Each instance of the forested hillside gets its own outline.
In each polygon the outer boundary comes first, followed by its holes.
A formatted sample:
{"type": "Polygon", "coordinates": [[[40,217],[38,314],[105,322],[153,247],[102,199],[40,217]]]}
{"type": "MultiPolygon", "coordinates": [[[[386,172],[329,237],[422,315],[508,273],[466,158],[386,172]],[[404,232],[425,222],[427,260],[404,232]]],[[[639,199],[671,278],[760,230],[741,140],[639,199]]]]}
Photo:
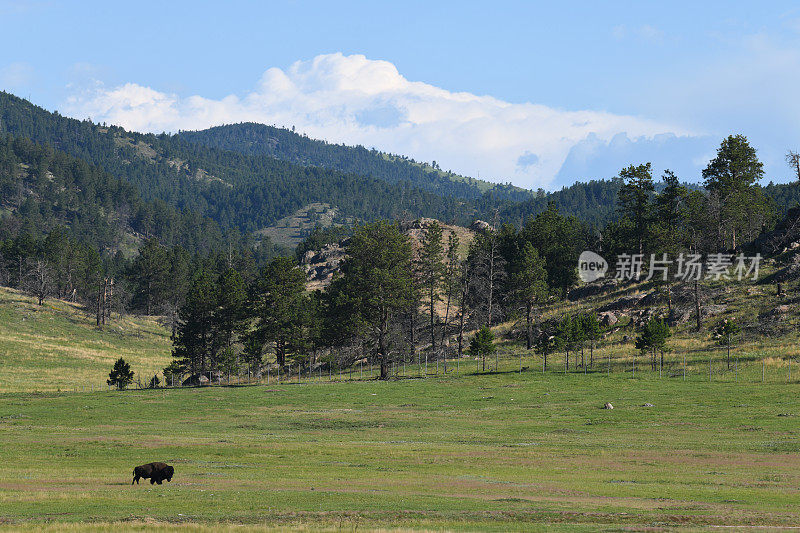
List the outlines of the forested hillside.
{"type": "Polygon", "coordinates": [[[323,202],[336,206],[342,215],[365,219],[394,218],[408,212],[415,216],[430,216],[442,219],[468,221],[474,214],[474,207],[460,200],[416,188],[405,182],[393,185],[381,180],[315,167],[300,166],[272,158],[210,148],[185,141],[177,136],[132,133],[118,127],[101,125],[66,118],[38,107],[7,93],[0,93],[0,131],[57,148],[134,185],[145,200],[161,200],[181,210],[189,209],[216,220],[223,229],[236,229],[249,234],[310,203],[323,202]]]}
{"type": "Polygon", "coordinates": [[[489,191],[496,200],[522,201],[532,196],[530,191],[505,184],[496,184],[441,170],[435,162],[431,164],[421,163],[401,155],[388,154],[360,146],[349,146],[316,140],[287,129],[253,123],[238,124],[215,127],[200,131],[184,131],[179,134],[180,138],[202,145],[252,155],[263,155],[307,166],[317,166],[375,178],[394,184],[404,183],[442,195],[466,199],[474,199],[489,191]]]}
{"type": "Polygon", "coordinates": [[[226,239],[216,223],[189,210],[180,211],[159,200],[148,202],[143,200],[134,186],[80,160],[46,146],[39,145],[25,138],[16,138],[0,134],[0,241],[22,235],[37,237],[45,235],[58,228],[64,228],[71,237],[89,244],[102,251],[113,252],[119,250],[133,252],[139,238],[155,237],[166,245],[180,245],[189,250],[206,253],[225,245],[226,239]]]}
{"type": "MultiPolygon", "coordinates": [[[[360,146],[346,146],[313,139],[286,129],[252,123],[244,123],[210,128],[200,131],[184,131],[179,134],[180,138],[206,146],[254,155],[263,155],[308,166],[318,166],[376,178],[391,183],[405,183],[443,195],[475,200],[475,216],[490,218],[495,209],[500,208],[500,218],[520,226],[526,218],[542,211],[551,203],[564,213],[601,228],[616,217],[616,200],[622,181],[616,177],[577,183],[550,193],[540,190],[535,192],[503,184],[495,184],[447,172],[402,156],[388,154],[360,146]]],[[[781,216],[800,201],[800,188],[795,184],[770,184],[765,187],[765,194],[775,200],[777,211],[781,216]]],[[[697,183],[699,176],[679,176],[685,183],[697,183]]],[[[664,186],[657,183],[656,192],[664,186]]]]}

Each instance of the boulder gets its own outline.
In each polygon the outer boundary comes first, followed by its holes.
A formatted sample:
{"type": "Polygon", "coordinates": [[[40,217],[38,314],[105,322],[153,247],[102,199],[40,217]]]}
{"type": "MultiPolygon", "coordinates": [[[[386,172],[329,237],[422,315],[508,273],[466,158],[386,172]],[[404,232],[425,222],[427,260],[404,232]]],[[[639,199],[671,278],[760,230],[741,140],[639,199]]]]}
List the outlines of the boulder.
{"type": "Polygon", "coordinates": [[[607,402],[606,404],[605,402],[603,409],[610,409],[608,410],[614,409],[613,405],[612,404],[607,402]]]}
{"type": "Polygon", "coordinates": [[[599,321],[601,326],[605,327],[609,327],[613,326],[618,323],[619,320],[616,314],[612,311],[605,311],[598,314],[599,321]]]}
{"type": "Polygon", "coordinates": [[[489,231],[493,231],[495,229],[489,223],[482,220],[476,220],[468,227],[473,231],[477,233],[485,233],[489,231]]]}

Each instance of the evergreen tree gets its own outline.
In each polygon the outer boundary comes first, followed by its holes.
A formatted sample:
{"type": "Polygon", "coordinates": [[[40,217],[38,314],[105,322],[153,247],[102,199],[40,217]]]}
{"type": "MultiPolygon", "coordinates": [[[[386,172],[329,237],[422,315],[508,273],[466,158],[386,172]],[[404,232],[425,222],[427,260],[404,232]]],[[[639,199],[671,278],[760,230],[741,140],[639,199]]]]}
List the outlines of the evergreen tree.
{"type": "Polygon", "coordinates": [[[431,345],[431,354],[437,354],[436,345],[436,305],[441,299],[440,289],[442,284],[445,267],[443,260],[444,249],[443,244],[443,231],[438,222],[434,221],[429,224],[421,241],[421,246],[417,268],[418,268],[420,283],[423,289],[428,310],[431,345]]]}
{"type": "Polygon", "coordinates": [[[758,183],[763,177],[763,164],[759,161],[755,150],[744,135],[732,135],[723,140],[716,156],[703,171],[704,184],[710,195],[710,205],[712,216],[716,223],[716,242],[718,250],[735,249],[738,242],[744,239],[753,238],[774,215],[774,207],[764,197],[758,183]]]}
{"type": "Polygon", "coordinates": [[[210,371],[215,366],[220,345],[220,338],[215,327],[215,315],[218,299],[217,287],[214,283],[210,274],[205,270],[199,270],[193,277],[189,291],[184,302],[179,311],[179,322],[176,337],[173,343],[173,355],[183,367],[187,368],[192,376],[200,374],[211,379],[210,371]]]}
{"type": "Polygon", "coordinates": [[[164,376],[166,386],[172,386],[176,384],[181,385],[182,376],[186,371],[186,369],[179,360],[172,360],[170,364],[163,369],[162,372],[164,376]]]}
{"type": "MultiPolygon", "coordinates": [[[[304,346],[308,319],[307,312],[309,299],[305,292],[306,275],[291,258],[281,257],[273,259],[262,271],[256,283],[252,306],[255,320],[255,337],[262,345],[261,354],[265,343],[273,342],[278,366],[285,367],[287,354],[294,353],[304,346]]],[[[253,356],[257,351],[252,347],[253,356]]]]}
{"type": "Polygon", "coordinates": [[[631,242],[635,244],[639,254],[644,254],[644,243],[648,236],[650,219],[652,214],[650,199],[654,190],[654,185],[650,162],[636,166],[632,165],[621,170],[619,176],[622,180],[623,184],[619,191],[618,200],[618,209],[621,216],[631,224],[631,242]]]}
{"type": "Polygon", "coordinates": [[[470,355],[480,358],[483,363],[483,372],[486,368],[486,357],[496,353],[496,347],[494,344],[494,335],[490,328],[484,325],[473,337],[470,343],[469,350],[470,355]]]}
{"type": "Polygon", "coordinates": [[[657,367],[657,362],[656,355],[660,350],[661,356],[661,363],[663,367],[663,353],[666,347],[666,341],[671,335],[668,325],[661,319],[654,317],[645,322],[640,331],[640,335],[636,338],[635,345],[636,349],[640,350],[643,356],[649,351],[652,355],[651,360],[651,367],[654,371],[657,367]]]}
{"type": "Polygon", "coordinates": [[[548,283],[554,291],[563,296],[577,281],[577,270],[575,266],[581,252],[590,247],[587,236],[589,231],[574,217],[568,217],[560,214],[555,204],[550,203],[545,210],[534,217],[529,217],[520,233],[521,240],[531,243],[545,261],[548,283]]]}
{"type": "Polygon", "coordinates": [[[146,315],[152,315],[159,305],[163,303],[168,290],[170,268],[168,252],[154,237],[146,240],[140,249],[139,254],[132,264],[131,277],[135,287],[134,297],[135,301],[134,305],[138,305],[144,310],[146,315]]]}
{"type": "Polygon", "coordinates": [[[506,278],[506,261],[501,253],[499,240],[496,230],[489,229],[477,235],[470,248],[467,260],[467,266],[471,271],[469,275],[470,285],[470,306],[476,313],[482,324],[490,327],[501,315],[498,303],[500,299],[500,291],[506,278]]]}
{"type": "Polygon", "coordinates": [[[671,170],[665,170],[662,179],[664,183],[664,187],[656,197],[655,202],[656,224],[655,223],[656,242],[655,246],[656,251],[666,253],[671,256],[676,255],[685,243],[685,229],[684,225],[685,211],[684,204],[689,191],[679,181],[676,175],[671,170]]]}
{"type": "Polygon", "coordinates": [[[557,326],[555,334],[555,347],[564,351],[565,355],[565,370],[569,370],[569,355],[574,349],[578,341],[577,335],[580,331],[579,326],[574,323],[575,322],[571,316],[565,315],[557,326]]]}
{"type": "Polygon", "coordinates": [[[543,371],[547,369],[547,359],[549,354],[558,348],[556,336],[549,328],[544,327],[536,337],[536,345],[535,349],[537,353],[541,354],[543,358],[543,371]]]}
{"type": "Polygon", "coordinates": [[[512,297],[515,302],[524,306],[526,321],[526,346],[529,351],[533,345],[533,335],[532,326],[534,305],[541,303],[546,299],[548,293],[547,274],[544,261],[530,242],[525,242],[517,260],[512,265],[512,273],[509,277],[512,297]]]}
{"type": "MultiPolygon", "coordinates": [[[[442,334],[442,345],[449,345],[451,332],[450,325],[451,310],[456,300],[457,296],[459,281],[459,252],[460,240],[456,233],[451,231],[448,236],[448,242],[446,254],[446,264],[444,276],[445,308],[445,313],[442,334]]],[[[445,372],[446,368],[447,354],[445,354],[445,372]]]]}
{"type": "Polygon", "coordinates": [[[215,313],[215,327],[220,339],[225,356],[225,370],[229,373],[238,369],[239,353],[235,346],[246,330],[247,322],[247,294],[244,282],[239,272],[233,269],[227,269],[219,279],[218,288],[218,301],[215,313]]]}
{"type": "Polygon", "coordinates": [[[123,390],[131,383],[134,377],[134,374],[129,365],[123,358],[119,358],[115,363],[107,381],[108,385],[117,387],[118,389],[123,390]]]}
{"type": "Polygon", "coordinates": [[[600,337],[601,331],[601,327],[596,315],[592,313],[585,313],[580,315],[581,328],[585,336],[586,340],[588,340],[590,344],[590,359],[589,366],[593,367],[593,352],[597,341],[600,337]]]}
{"type": "Polygon", "coordinates": [[[388,379],[390,358],[393,349],[392,330],[398,327],[397,316],[414,305],[414,292],[412,287],[411,248],[408,238],[400,232],[396,225],[384,220],[358,227],[347,246],[347,257],[342,265],[341,276],[333,282],[330,289],[341,314],[349,315],[360,333],[371,339],[375,346],[381,370],[381,379],[388,379]]]}

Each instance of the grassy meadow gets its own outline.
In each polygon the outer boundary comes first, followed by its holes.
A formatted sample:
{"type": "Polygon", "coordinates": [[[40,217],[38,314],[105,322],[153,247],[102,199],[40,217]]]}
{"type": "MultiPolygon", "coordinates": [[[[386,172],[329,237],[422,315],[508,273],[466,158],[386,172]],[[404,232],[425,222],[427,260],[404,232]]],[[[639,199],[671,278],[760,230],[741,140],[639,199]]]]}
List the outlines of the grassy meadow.
{"type": "MultiPolygon", "coordinates": [[[[92,316],[73,304],[50,300],[43,306],[15,291],[0,288],[0,528],[25,531],[214,530],[497,530],[560,530],[785,527],[800,524],[800,369],[794,307],[782,335],[741,336],[733,353],[733,367],[727,368],[724,348],[686,323],[674,329],[663,367],[654,371],[632,347],[633,328],[621,328],[603,338],[592,368],[575,368],[575,352],[565,373],[563,353],[550,354],[546,373],[540,356],[523,353],[518,342],[500,342],[497,369],[493,357],[485,374],[476,360],[448,361],[448,375],[432,361],[426,366],[395,365],[391,382],[376,381],[377,368],[363,366],[327,374],[275,376],[254,385],[174,389],[107,391],[104,381],[115,359],[122,355],[144,379],[170,362],[169,334],[151,317],[117,317],[101,331],[95,327],[92,316]],[[130,485],[134,465],[163,460],[176,466],[172,483],[130,485]]],[[[728,315],[742,321],[758,319],[774,302],[774,295],[762,289],[743,302],[740,295],[728,295],[728,315]]],[[[498,333],[513,336],[513,323],[496,327],[498,333]]]]}
{"type": "Polygon", "coordinates": [[[141,377],[143,382],[168,364],[171,359],[171,344],[168,332],[152,318],[127,316],[122,318],[115,315],[110,323],[101,330],[96,327],[94,317],[78,306],[58,300],[46,300],[44,306],[38,306],[35,299],[13,290],[0,287],[0,392],[31,391],[48,391],[105,388],[108,374],[116,359],[123,357],[141,377]]]}
{"type": "Polygon", "coordinates": [[[82,393],[8,393],[0,395],[0,518],[10,527],[35,529],[46,523],[92,522],[99,528],[174,526],[187,523],[340,529],[375,528],[525,530],[768,525],[785,526],[800,523],[800,402],[797,384],[685,381],[644,374],[635,379],[625,375],[540,374],[531,370],[475,376],[328,383],[82,393]],[[130,485],[133,465],[160,459],[176,465],[175,479],[161,486],[130,485]],[[600,409],[605,401],[614,404],[614,410],[600,409]]]}

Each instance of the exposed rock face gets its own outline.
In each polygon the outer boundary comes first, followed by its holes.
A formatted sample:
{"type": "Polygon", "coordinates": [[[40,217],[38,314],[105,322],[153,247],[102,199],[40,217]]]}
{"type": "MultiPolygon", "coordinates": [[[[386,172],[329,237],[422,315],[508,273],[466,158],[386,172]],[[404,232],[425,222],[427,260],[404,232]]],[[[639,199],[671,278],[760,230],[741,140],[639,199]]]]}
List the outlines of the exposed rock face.
{"type": "Polygon", "coordinates": [[[485,233],[489,231],[494,231],[493,226],[486,222],[482,220],[476,220],[470,225],[469,229],[477,233],[485,233]]]}
{"type": "Polygon", "coordinates": [[[308,288],[312,290],[323,288],[330,284],[331,279],[338,270],[345,256],[345,252],[346,240],[338,244],[330,244],[317,251],[307,251],[301,261],[301,266],[305,271],[309,281],[308,288]]]}
{"type": "Polygon", "coordinates": [[[610,311],[606,311],[598,314],[600,325],[604,327],[610,327],[615,325],[619,320],[617,316],[614,312],[610,311]]]}
{"type": "MultiPolygon", "coordinates": [[[[350,239],[346,239],[337,244],[329,244],[318,250],[308,250],[300,260],[300,265],[306,273],[308,281],[307,286],[309,290],[323,289],[329,285],[334,275],[340,268],[342,262],[346,256],[346,248],[350,239]]],[[[474,233],[462,227],[446,224],[431,218],[421,218],[399,222],[400,230],[410,238],[413,253],[418,254],[423,239],[429,226],[434,222],[438,222],[442,229],[442,240],[446,247],[450,233],[455,233],[459,238],[461,254],[465,254],[468,247],[474,237],[474,233]]]]}
{"type": "MultiPolygon", "coordinates": [[[[402,221],[399,223],[400,229],[403,233],[407,233],[412,230],[426,229],[431,224],[434,222],[438,222],[437,220],[430,218],[418,218],[420,219],[402,221]]],[[[442,224],[440,221],[439,223],[441,226],[442,224]]]]}

